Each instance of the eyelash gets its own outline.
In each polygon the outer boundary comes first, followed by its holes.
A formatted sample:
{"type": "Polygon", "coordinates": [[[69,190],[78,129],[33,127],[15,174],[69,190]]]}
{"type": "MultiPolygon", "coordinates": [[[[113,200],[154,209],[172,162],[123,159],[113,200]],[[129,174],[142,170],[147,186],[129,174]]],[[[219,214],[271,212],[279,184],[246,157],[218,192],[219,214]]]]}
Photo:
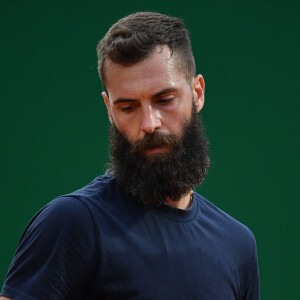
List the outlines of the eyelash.
{"type": "Polygon", "coordinates": [[[175,99],[173,98],[164,98],[166,99],[161,99],[157,102],[162,103],[169,103],[173,101],[175,99]]]}
{"type": "Polygon", "coordinates": [[[132,108],[132,106],[128,106],[124,107],[121,107],[121,111],[123,112],[127,112],[131,110],[132,108]]]}
{"type": "MultiPolygon", "coordinates": [[[[157,103],[162,104],[167,104],[173,101],[175,99],[173,98],[164,98],[166,99],[161,99],[157,101],[157,103]]],[[[123,112],[129,112],[135,107],[131,106],[124,106],[126,107],[122,107],[119,109],[123,112]]]]}

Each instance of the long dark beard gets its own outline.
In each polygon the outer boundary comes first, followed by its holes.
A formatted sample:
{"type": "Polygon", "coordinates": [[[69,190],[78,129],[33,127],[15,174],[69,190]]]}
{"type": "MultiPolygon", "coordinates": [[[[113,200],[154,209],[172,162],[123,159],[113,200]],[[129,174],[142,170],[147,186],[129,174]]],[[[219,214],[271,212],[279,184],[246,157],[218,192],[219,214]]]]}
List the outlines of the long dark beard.
{"type": "Polygon", "coordinates": [[[110,142],[110,157],[108,165],[108,173],[112,174],[120,186],[131,196],[144,205],[149,206],[160,206],[165,202],[167,197],[174,201],[178,201],[181,197],[185,195],[192,189],[203,181],[209,167],[210,161],[208,155],[208,142],[204,134],[202,123],[196,112],[195,106],[193,106],[192,116],[190,120],[183,125],[183,134],[182,138],[172,135],[166,135],[156,132],[152,134],[145,134],[144,138],[132,145],[118,130],[113,124],[109,130],[110,142]],[[155,146],[167,146],[171,148],[163,153],[149,155],[145,155],[145,150],[155,146]]]}

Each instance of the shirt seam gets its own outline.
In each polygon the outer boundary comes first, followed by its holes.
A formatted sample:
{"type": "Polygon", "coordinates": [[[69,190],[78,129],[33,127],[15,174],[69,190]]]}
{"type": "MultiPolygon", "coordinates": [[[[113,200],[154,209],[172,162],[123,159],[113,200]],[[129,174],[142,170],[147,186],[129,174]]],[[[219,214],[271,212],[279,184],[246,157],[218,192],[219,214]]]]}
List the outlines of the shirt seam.
{"type": "MultiPolygon", "coordinates": [[[[99,240],[97,235],[96,233],[98,232],[96,228],[96,224],[95,219],[89,206],[82,198],[82,196],[78,195],[69,195],[69,196],[73,197],[77,200],[83,205],[85,206],[89,213],[91,218],[94,230],[94,238],[96,245],[96,254],[100,252],[99,244],[99,240]]],[[[98,274],[99,266],[99,255],[96,255],[96,259],[97,261],[95,270],[93,278],[95,278],[96,274],[98,274]]],[[[88,285],[89,287],[91,283],[89,283],[88,285]]]]}
{"type": "MultiPolygon", "coordinates": [[[[177,220],[177,218],[173,218],[156,210],[152,209],[151,210],[153,213],[158,214],[163,217],[171,221],[178,223],[188,223],[192,222],[197,218],[199,211],[199,198],[197,194],[195,194],[195,197],[197,197],[196,205],[197,205],[195,209],[196,211],[194,215],[191,219],[184,220],[180,220],[180,216],[177,220]]],[[[185,218],[184,216],[183,218],[185,218]]]]}

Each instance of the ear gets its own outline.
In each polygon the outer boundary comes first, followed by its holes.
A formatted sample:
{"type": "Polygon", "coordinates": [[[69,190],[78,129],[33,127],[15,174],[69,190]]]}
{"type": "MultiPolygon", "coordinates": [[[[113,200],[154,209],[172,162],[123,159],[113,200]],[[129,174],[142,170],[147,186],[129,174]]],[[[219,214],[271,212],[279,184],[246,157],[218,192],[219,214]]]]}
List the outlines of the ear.
{"type": "Polygon", "coordinates": [[[203,77],[201,74],[199,74],[193,79],[192,88],[194,100],[196,107],[197,113],[200,112],[204,105],[204,95],[205,85],[203,77]]]}
{"type": "Polygon", "coordinates": [[[113,120],[111,114],[111,110],[109,98],[106,92],[102,92],[102,96],[104,100],[107,110],[108,114],[108,116],[110,123],[113,123],[113,120]]]}

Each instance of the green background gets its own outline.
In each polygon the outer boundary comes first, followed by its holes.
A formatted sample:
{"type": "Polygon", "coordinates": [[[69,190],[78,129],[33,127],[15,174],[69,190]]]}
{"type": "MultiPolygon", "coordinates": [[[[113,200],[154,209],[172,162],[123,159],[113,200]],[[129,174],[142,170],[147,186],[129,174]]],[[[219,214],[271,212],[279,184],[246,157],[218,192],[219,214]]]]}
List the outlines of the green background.
{"type": "Polygon", "coordinates": [[[198,191],[222,209],[249,227],[255,233],[258,249],[262,299],[299,299],[299,192],[299,135],[298,131],[299,97],[299,1],[262,0],[258,1],[143,1],[26,1],[0,0],[0,52],[1,68],[0,105],[1,162],[0,169],[1,183],[0,224],[1,232],[0,281],[4,278],[24,227],[37,210],[58,195],[70,192],[84,185],[103,172],[107,157],[107,129],[109,124],[101,95],[102,88],[97,75],[95,46],[110,25],[120,18],[132,12],[143,10],[157,11],[183,18],[187,27],[190,31],[198,72],[203,74],[206,81],[206,102],[202,114],[211,146],[212,165],[206,180],[198,191]]]}

